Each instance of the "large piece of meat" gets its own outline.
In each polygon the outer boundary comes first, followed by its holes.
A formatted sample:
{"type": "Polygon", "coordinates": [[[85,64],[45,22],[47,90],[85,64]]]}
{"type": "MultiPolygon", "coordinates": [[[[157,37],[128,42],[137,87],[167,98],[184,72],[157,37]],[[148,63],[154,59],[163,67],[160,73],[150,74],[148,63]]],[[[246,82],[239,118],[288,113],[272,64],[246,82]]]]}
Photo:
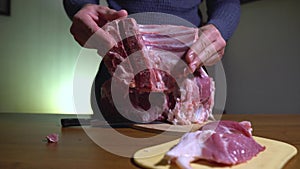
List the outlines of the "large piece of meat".
{"type": "Polygon", "coordinates": [[[230,121],[215,121],[204,125],[202,129],[198,131],[185,134],[181,139],[179,143],[168,152],[166,154],[166,158],[175,163],[179,167],[183,169],[190,169],[190,162],[202,159],[218,163],[225,165],[233,165],[244,162],[248,161],[266,148],[262,146],[255,141],[252,136],[252,132],[251,123],[247,121],[240,122],[230,121]]]}
{"type": "Polygon", "coordinates": [[[109,80],[102,86],[101,95],[101,105],[106,110],[101,112],[105,117],[117,119],[122,118],[137,122],[150,122],[156,120],[166,120],[175,124],[181,124],[202,123],[212,116],[212,109],[214,102],[214,82],[201,67],[193,73],[189,73],[189,70],[183,59],[190,46],[198,39],[198,29],[188,27],[169,25],[139,25],[133,18],[126,18],[112,21],[107,24],[102,28],[111,35],[118,44],[108,51],[103,60],[103,61],[113,78],[109,80]]]}

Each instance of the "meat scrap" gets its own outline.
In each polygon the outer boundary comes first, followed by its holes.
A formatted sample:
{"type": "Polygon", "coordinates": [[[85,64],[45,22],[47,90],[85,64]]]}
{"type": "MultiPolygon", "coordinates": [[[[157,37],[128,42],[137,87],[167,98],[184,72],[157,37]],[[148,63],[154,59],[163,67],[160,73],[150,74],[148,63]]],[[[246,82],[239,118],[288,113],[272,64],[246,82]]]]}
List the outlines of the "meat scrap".
{"type": "Polygon", "coordinates": [[[48,135],[47,134],[46,138],[49,144],[50,143],[57,143],[59,140],[59,135],[57,133],[53,133],[48,135]]]}
{"type": "Polygon", "coordinates": [[[178,144],[165,154],[165,158],[174,163],[179,167],[183,169],[190,169],[190,162],[202,159],[221,164],[226,165],[233,165],[245,162],[249,160],[265,149],[265,147],[260,145],[254,140],[252,136],[252,132],[251,123],[247,121],[240,122],[230,121],[214,121],[216,122],[211,122],[203,126],[202,129],[195,132],[187,133],[183,136],[178,144]]]}
{"type": "Polygon", "coordinates": [[[188,71],[188,67],[184,60],[185,53],[189,50],[190,46],[198,39],[198,29],[189,27],[170,25],[139,25],[133,18],[125,18],[112,21],[104,25],[103,29],[111,35],[117,43],[104,57],[103,61],[112,77],[102,86],[101,93],[101,99],[102,113],[105,117],[117,119],[127,118],[133,121],[143,122],[147,123],[156,120],[165,120],[175,124],[181,124],[202,123],[208,120],[212,115],[212,108],[214,104],[214,92],[215,88],[213,79],[201,68],[197,70],[190,76],[186,75],[188,71]],[[114,94],[118,94],[117,98],[114,94]]]}

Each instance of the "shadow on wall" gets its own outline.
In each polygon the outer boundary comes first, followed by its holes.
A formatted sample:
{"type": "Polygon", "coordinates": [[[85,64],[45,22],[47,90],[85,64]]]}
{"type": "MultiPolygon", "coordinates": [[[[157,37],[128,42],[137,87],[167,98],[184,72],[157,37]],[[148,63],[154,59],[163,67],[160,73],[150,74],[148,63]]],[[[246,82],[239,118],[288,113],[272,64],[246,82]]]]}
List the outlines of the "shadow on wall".
{"type": "Polygon", "coordinates": [[[240,3],[243,5],[250,2],[258,1],[260,0],[240,0],[240,3]]]}
{"type": "Polygon", "coordinates": [[[298,102],[300,99],[300,68],[299,64],[300,60],[299,46],[300,32],[300,19],[297,17],[300,16],[300,2],[291,0],[280,1],[280,0],[263,0],[252,3],[248,3],[242,6],[242,12],[240,24],[232,39],[228,43],[227,49],[223,61],[225,71],[227,80],[227,85],[228,89],[227,94],[226,113],[300,113],[300,105],[298,102]]]}

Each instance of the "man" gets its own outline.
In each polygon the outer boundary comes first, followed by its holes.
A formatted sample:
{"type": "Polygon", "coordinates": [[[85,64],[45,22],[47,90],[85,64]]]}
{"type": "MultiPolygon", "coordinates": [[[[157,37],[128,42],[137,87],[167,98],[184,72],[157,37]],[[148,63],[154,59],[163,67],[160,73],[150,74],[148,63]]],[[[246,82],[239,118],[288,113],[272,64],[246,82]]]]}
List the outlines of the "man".
{"type": "MultiPolygon", "coordinates": [[[[188,21],[199,28],[199,38],[190,48],[185,55],[185,60],[191,71],[193,72],[201,66],[207,66],[212,65],[219,61],[225,53],[226,42],[232,35],[238,24],[240,16],[240,0],[206,0],[208,19],[206,23],[202,20],[202,15],[199,6],[202,1],[200,0],[138,0],[107,0],[108,6],[99,5],[99,1],[93,0],[64,0],[64,6],[68,15],[72,20],[72,25],[70,30],[75,39],[81,46],[94,48],[98,48],[98,53],[102,56],[115,45],[113,38],[101,28],[105,24],[110,21],[128,16],[128,14],[133,14],[143,12],[159,12],[174,15],[184,19],[188,21]],[[99,51],[99,47],[90,46],[86,43],[93,34],[97,34],[97,41],[101,44],[101,48],[99,51]]],[[[95,80],[95,92],[98,105],[100,96],[101,87],[104,82],[110,78],[110,76],[104,64],[100,64],[100,68],[95,80]]]]}

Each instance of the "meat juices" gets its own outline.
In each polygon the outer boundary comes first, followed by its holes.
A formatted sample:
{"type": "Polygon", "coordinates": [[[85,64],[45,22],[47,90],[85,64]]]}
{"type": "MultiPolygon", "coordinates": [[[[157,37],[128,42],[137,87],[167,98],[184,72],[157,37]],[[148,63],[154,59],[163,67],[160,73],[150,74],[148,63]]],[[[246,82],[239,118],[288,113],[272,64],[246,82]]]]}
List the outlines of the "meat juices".
{"type": "Polygon", "coordinates": [[[125,117],[133,121],[146,123],[156,120],[166,120],[174,124],[181,124],[202,123],[208,120],[212,115],[212,108],[214,104],[214,82],[202,68],[197,69],[193,74],[189,73],[188,67],[184,61],[185,54],[198,37],[198,29],[189,27],[170,25],[139,25],[133,18],[125,18],[107,23],[102,29],[108,32],[118,44],[109,50],[103,59],[103,61],[113,78],[109,80],[102,86],[101,93],[101,98],[102,114],[106,117],[110,117],[116,119],[125,117]],[[114,94],[118,94],[115,98],[114,94]]]}
{"type": "Polygon", "coordinates": [[[211,122],[203,126],[201,130],[195,132],[187,133],[182,137],[179,143],[168,152],[166,153],[165,158],[174,163],[179,167],[183,169],[191,169],[190,163],[197,160],[202,159],[218,163],[225,165],[233,165],[245,162],[249,160],[265,149],[265,147],[260,145],[254,140],[252,136],[252,132],[251,123],[247,121],[242,122],[228,121],[214,121],[216,122],[211,122]]]}

